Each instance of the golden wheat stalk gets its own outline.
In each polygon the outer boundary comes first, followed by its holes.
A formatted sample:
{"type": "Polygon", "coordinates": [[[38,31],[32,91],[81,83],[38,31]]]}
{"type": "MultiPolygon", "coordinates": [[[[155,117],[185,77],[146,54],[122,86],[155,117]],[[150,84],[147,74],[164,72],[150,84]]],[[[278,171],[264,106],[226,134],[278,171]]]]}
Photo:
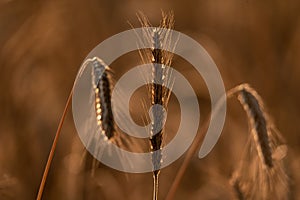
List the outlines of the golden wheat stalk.
{"type": "Polygon", "coordinates": [[[289,180],[283,158],[286,156],[287,150],[287,145],[281,145],[285,142],[282,137],[273,124],[265,111],[262,99],[261,98],[256,91],[247,84],[243,84],[234,88],[228,92],[228,98],[236,94],[239,101],[247,114],[249,124],[249,128],[251,135],[245,149],[246,151],[240,164],[233,174],[231,181],[232,186],[236,192],[238,199],[287,199],[290,194],[289,187],[289,180]]]}
{"type": "MultiPolygon", "coordinates": [[[[162,159],[162,155],[161,151],[163,143],[163,139],[165,132],[163,128],[157,132],[157,127],[162,127],[164,124],[163,108],[167,109],[167,107],[170,95],[170,91],[167,86],[169,86],[171,77],[169,70],[165,67],[171,65],[173,54],[168,52],[163,49],[170,45],[170,39],[169,30],[173,28],[174,24],[174,16],[172,12],[168,13],[163,12],[162,15],[163,18],[161,22],[159,27],[153,31],[144,30],[144,34],[145,38],[141,41],[150,43],[153,48],[149,49],[141,49],[140,52],[141,58],[144,63],[152,63],[152,83],[149,88],[150,97],[152,106],[157,104],[164,106],[157,108],[160,110],[154,109],[152,114],[153,118],[153,121],[151,125],[150,136],[150,145],[152,154],[153,174],[154,184],[153,195],[153,199],[156,200],[158,197],[158,182],[162,159]]],[[[146,16],[140,13],[138,17],[143,27],[147,28],[151,26],[146,16]]]]}

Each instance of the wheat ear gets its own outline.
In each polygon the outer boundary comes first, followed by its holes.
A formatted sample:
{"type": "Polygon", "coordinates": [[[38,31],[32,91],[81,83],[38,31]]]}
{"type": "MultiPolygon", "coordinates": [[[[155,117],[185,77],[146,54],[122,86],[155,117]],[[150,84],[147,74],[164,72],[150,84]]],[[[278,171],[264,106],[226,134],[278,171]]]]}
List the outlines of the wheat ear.
{"type": "MultiPolygon", "coordinates": [[[[134,146],[131,142],[130,138],[122,138],[123,135],[119,133],[114,118],[114,114],[112,108],[112,102],[111,95],[114,83],[113,82],[113,72],[111,68],[101,59],[97,57],[92,58],[85,60],[87,61],[83,64],[92,67],[91,73],[92,79],[92,83],[94,95],[91,100],[94,102],[94,111],[95,115],[91,115],[91,117],[96,117],[97,125],[100,130],[98,134],[101,134],[102,138],[106,144],[113,143],[120,147],[129,147],[130,145],[134,146]]],[[[100,154],[104,151],[105,146],[100,146],[97,141],[90,141],[92,146],[94,142],[96,148],[95,151],[100,154]]],[[[99,164],[98,160],[93,157],[92,168],[92,175],[94,174],[95,170],[99,164]]]]}
{"type": "MultiPolygon", "coordinates": [[[[150,97],[152,106],[157,104],[163,106],[156,109],[154,109],[152,115],[153,116],[150,133],[150,144],[152,155],[152,162],[154,170],[153,173],[153,180],[154,185],[153,194],[153,199],[156,200],[158,197],[158,190],[159,186],[158,182],[162,159],[162,155],[161,151],[163,143],[163,139],[165,132],[164,128],[163,128],[157,132],[157,127],[162,127],[164,122],[163,109],[164,107],[166,110],[170,95],[170,91],[167,87],[170,83],[170,73],[166,66],[170,66],[172,60],[173,54],[162,50],[168,45],[170,45],[170,35],[168,34],[170,29],[173,28],[174,22],[174,16],[172,12],[168,13],[163,12],[162,15],[163,18],[161,22],[159,27],[153,31],[144,31],[145,38],[141,41],[150,43],[154,47],[149,50],[148,49],[140,50],[140,54],[142,59],[144,63],[152,63],[152,78],[151,82],[149,89],[150,97]],[[163,84],[156,84],[161,83],[163,84]]],[[[151,26],[147,18],[141,12],[138,17],[143,27],[149,27],[151,26]]]]}
{"type": "Polygon", "coordinates": [[[111,101],[111,78],[110,76],[112,72],[110,68],[100,59],[96,57],[94,58],[93,58],[91,62],[93,67],[93,84],[95,92],[95,107],[97,123],[101,128],[101,133],[104,136],[105,140],[109,140],[114,136],[115,132],[115,128],[111,101]]]}
{"type": "Polygon", "coordinates": [[[236,95],[247,114],[251,136],[245,149],[246,151],[240,164],[233,174],[231,181],[233,187],[236,192],[238,199],[267,199],[272,197],[276,199],[287,199],[290,193],[288,184],[289,180],[283,160],[287,152],[287,146],[282,144],[284,140],[271,121],[264,108],[263,102],[261,98],[255,90],[247,84],[243,84],[234,88],[227,93],[229,97],[236,95]],[[251,150],[256,148],[256,151],[251,150]]]}
{"type": "Polygon", "coordinates": [[[272,155],[271,151],[270,142],[267,124],[267,117],[264,111],[263,101],[256,91],[247,84],[243,84],[229,91],[229,96],[233,95],[234,92],[236,92],[238,96],[238,99],[246,112],[249,120],[250,130],[256,144],[257,151],[260,158],[265,167],[269,168],[273,167],[272,155]]]}

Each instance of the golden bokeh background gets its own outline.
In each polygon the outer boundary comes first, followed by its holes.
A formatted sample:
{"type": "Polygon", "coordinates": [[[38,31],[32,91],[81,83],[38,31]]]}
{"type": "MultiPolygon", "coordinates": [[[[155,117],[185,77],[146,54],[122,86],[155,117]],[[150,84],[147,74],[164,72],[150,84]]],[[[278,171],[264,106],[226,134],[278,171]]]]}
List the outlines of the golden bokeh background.
{"type": "MultiPolygon", "coordinates": [[[[100,42],[113,35],[131,28],[131,23],[135,28],[140,26],[136,16],[137,11],[143,11],[153,25],[158,25],[161,18],[161,10],[168,11],[173,9],[175,16],[175,29],[192,37],[205,47],[219,68],[227,90],[241,83],[247,82],[253,86],[263,98],[267,108],[277,127],[285,138],[288,145],[289,166],[295,199],[299,199],[300,141],[300,111],[299,107],[300,97],[300,17],[300,1],[294,0],[226,0],[195,1],[189,0],[146,1],[132,0],[127,1],[109,0],[54,0],[50,1],[34,0],[0,0],[0,191],[0,199],[35,199],[42,174],[55,132],[69,92],[79,68],[86,55],[100,42]]],[[[74,128],[71,112],[69,112],[57,148],[44,193],[44,199],[152,199],[152,174],[124,174],[101,165],[92,179],[82,163],[83,147],[74,128]]],[[[229,183],[230,176],[240,157],[247,138],[247,121],[242,109],[235,100],[229,100],[226,123],[220,140],[209,156],[201,160],[194,156],[176,194],[176,199],[233,199],[233,193],[229,183]]],[[[163,200],[182,161],[182,158],[162,171],[159,196],[163,200]]],[[[202,98],[201,106],[209,105],[209,98],[202,82],[197,92],[202,98]]],[[[198,80],[188,71],[190,81],[197,85],[198,80]]],[[[136,61],[126,60],[136,65],[136,61]]]]}

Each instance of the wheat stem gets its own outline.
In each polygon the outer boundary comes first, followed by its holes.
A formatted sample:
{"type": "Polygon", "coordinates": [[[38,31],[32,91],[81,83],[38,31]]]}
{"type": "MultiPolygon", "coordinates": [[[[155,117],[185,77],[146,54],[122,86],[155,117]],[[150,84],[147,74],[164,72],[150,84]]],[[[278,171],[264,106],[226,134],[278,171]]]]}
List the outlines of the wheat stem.
{"type": "Polygon", "coordinates": [[[60,120],[59,125],[56,132],[50,152],[48,158],[43,175],[40,185],[36,200],[41,200],[46,181],[50,168],[54,155],[57,144],[61,131],[68,109],[69,108],[72,97],[73,92],[73,88],[72,88],[66,103],[62,116],[60,120]]]}
{"type": "Polygon", "coordinates": [[[153,188],[154,186],[153,191],[153,200],[157,200],[158,198],[159,181],[159,173],[153,173],[153,188]]]}
{"type": "Polygon", "coordinates": [[[200,129],[199,133],[196,136],[192,144],[186,154],[183,162],[179,169],[173,182],[169,190],[167,195],[166,200],[173,200],[178,187],[187,168],[189,164],[191,159],[196,152],[200,145],[203,141],[205,134],[203,134],[207,131],[210,120],[210,118],[207,118],[203,125],[200,129]]]}

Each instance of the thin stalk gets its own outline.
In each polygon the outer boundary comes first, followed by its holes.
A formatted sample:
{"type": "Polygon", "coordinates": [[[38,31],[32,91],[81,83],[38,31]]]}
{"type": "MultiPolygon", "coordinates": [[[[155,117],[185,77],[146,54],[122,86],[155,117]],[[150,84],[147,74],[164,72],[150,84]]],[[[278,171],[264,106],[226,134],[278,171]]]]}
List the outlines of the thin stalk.
{"type": "Polygon", "coordinates": [[[159,173],[154,173],[153,176],[153,187],[154,185],[153,192],[153,200],[157,200],[158,198],[159,181],[159,173]]]}
{"type": "Polygon", "coordinates": [[[53,143],[49,154],[48,158],[43,175],[40,185],[36,200],[41,200],[46,181],[50,168],[54,155],[57,144],[61,131],[66,115],[71,101],[73,92],[73,87],[72,89],[67,100],[62,116],[60,120],[59,125],[57,129],[53,143]]]}
{"type": "Polygon", "coordinates": [[[204,124],[197,135],[196,135],[195,139],[187,152],[184,160],[178,171],[174,180],[166,197],[166,200],[173,200],[177,189],[178,188],[184,174],[189,164],[191,159],[196,152],[200,145],[203,141],[205,134],[203,134],[207,131],[210,119],[209,117],[205,122],[204,124]]]}

